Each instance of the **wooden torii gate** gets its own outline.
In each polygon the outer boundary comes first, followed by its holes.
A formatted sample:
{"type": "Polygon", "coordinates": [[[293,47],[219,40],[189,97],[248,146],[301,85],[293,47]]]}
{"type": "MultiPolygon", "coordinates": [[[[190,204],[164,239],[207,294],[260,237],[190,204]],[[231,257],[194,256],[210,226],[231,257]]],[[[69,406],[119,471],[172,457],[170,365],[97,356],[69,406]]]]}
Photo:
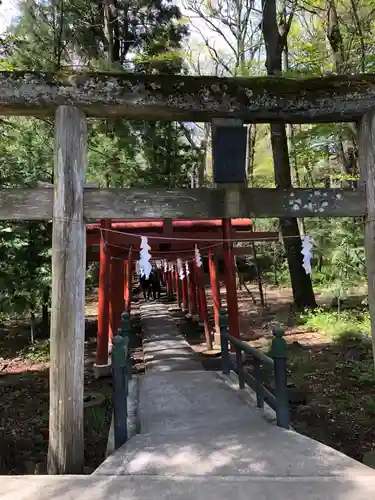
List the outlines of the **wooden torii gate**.
{"type": "MultiPolygon", "coordinates": [[[[10,189],[0,191],[0,219],[53,220],[52,255],[52,292],[49,451],[49,473],[80,473],[83,465],[83,426],[85,274],[85,221],[123,218],[144,219],[163,218],[188,219],[258,217],[366,216],[366,252],[372,337],[374,343],[375,335],[375,75],[341,75],[322,78],[290,79],[281,77],[231,78],[117,74],[61,73],[52,75],[20,72],[1,72],[0,77],[0,115],[55,116],[55,138],[54,188],[10,189]],[[216,134],[221,130],[221,137],[234,135],[229,129],[234,126],[241,137],[242,122],[267,123],[280,121],[289,123],[358,122],[362,188],[352,191],[333,189],[247,189],[240,177],[230,178],[230,160],[223,170],[217,169],[217,182],[222,186],[211,189],[97,189],[84,187],[85,168],[87,163],[87,117],[156,120],[215,122],[216,134]]],[[[225,222],[225,238],[228,239],[229,225],[225,222]]],[[[233,154],[242,149],[232,149],[233,154]]]]}

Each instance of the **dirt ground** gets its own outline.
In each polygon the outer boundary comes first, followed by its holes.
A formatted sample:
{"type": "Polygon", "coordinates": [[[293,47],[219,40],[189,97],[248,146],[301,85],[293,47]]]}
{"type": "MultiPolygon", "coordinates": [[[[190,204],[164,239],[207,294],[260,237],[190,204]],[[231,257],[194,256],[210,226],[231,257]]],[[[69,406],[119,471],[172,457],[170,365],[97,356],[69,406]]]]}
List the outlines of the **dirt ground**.
{"type": "MultiPolygon", "coordinates": [[[[363,454],[375,448],[375,381],[371,343],[369,339],[350,335],[338,341],[332,341],[325,335],[297,325],[291,307],[292,296],[290,290],[266,289],[266,309],[262,309],[259,304],[259,296],[256,286],[249,286],[250,290],[257,303],[254,305],[252,298],[246,290],[238,291],[240,328],[242,339],[255,347],[268,348],[272,337],[271,329],[274,322],[284,325],[288,351],[288,369],[291,382],[295,385],[295,401],[291,405],[291,424],[298,431],[338,450],[362,462],[363,454]]],[[[199,352],[205,349],[205,345],[202,332],[191,332],[191,326],[184,326],[181,331],[187,332],[194,349],[199,352]]],[[[210,310],[212,306],[212,299],[208,289],[207,298],[210,310]]],[[[326,298],[318,295],[317,298],[321,305],[326,303],[326,298]]],[[[206,366],[216,366],[220,360],[215,362],[211,361],[206,366]]],[[[221,289],[221,296],[225,298],[225,289],[221,289]]]]}
{"type": "MultiPolygon", "coordinates": [[[[30,347],[29,334],[24,325],[14,323],[0,329],[0,399],[1,403],[0,422],[0,474],[10,474],[41,473],[45,472],[48,441],[49,384],[48,340],[44,340],[39,336],[34,347],[30,347]]],[[[96,293],[88,298],[86,310],[85,375],[85,394],[98,394],[104,397],[103,403],[96,406],[85,408],[84,412],[85,458],[85,472],[90,473],[104,460],[112,412],[111,394],[112,390],[110,379],[94,380],[92,368],[95,359],[97,323],[96,313],[97,309],[96,293]]],[[[142,371],[143,367],[142,353],[137,348],[135,371],[142,371]]],[[[140,336],[139,321],[135,310],[132,320],[136,333],[140,336]]]]}

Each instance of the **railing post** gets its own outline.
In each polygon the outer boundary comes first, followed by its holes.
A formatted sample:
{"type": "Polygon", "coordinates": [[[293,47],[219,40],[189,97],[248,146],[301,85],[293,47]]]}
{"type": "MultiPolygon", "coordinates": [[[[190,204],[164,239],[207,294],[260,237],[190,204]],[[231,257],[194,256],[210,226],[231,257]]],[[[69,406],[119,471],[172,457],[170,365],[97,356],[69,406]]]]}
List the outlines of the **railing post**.
{"type": "Polygon", "coordinates": [[[261,363],[259,359],[254,358],[254,370],[255,386],[257,402],[257,407],[260,408],[264,408],[264,393],[262,385],[261,372],[261,363]]]}
{"type": "Polygon", "coordinates": [[[230,374],[230,360],[229,353],[228,340],[224,335],[228,330],[228,322],[226,310],[222,307],[220,310],[220,319],[219,323],[220,327],[221,352],[222,358],[222,370],[223,374],[230,374]]]}
{"type": "Polygon", "coordinates": [[[289,428],[289,410],[287,386],[286,346],[286,342],[284,338],[284,331],[280,328],[275,328],[273,331],[272,350],[271,350],[274,363],[275,391],[277,421],[277,425],[284,428],[289,428]]]}
{"type": "Polygon", "coordinates": [[[125,359],[126,363],[125,367],[126,383],[126,388],[125,386],[126,394],[126,398],[128,395],[128,384],[130,379],[129,374],[128,368],[129,350],[129,339],[122,329],[118,329],[117,332],[117,336],[121,337],[124,339],[125,345],[127,348],[125,350],[125,359]]]}
{"type": "Polygon", "coordinates": [[[127,313],[126,311],[121,314],[121,329],[125,332],[129,333],[130,331],[130,320],[128,312],[127,313]]]}
{"type": "Polygon", "coordinates": [[[129,313],[125,311],[121,315],[121,324],[122,336],[128,338],[127,361],[127,368],[128,380],[132,380],[132,368],[131,351],[134,346],[132,335],[131,323],[129,313]]]}
{"type": "Polygon", "coordinates": [[[127,376],[126,371],[127,359],[127,348],[128,340],[120,335],[116,335],[113,339],[112,361],[113,392],[112,396],[114,419],[114,427],[115,449],[117,449],[123,445],[127,440],[127,376]]]}
{"type": "Polygon", "coordinates": [[[235,348],[236,352],[236,360],[238,375],[239,385],[239,389],[244,389],[245,387],[242,358],[242,352],[240,347],[236,346],[235,348]]]}

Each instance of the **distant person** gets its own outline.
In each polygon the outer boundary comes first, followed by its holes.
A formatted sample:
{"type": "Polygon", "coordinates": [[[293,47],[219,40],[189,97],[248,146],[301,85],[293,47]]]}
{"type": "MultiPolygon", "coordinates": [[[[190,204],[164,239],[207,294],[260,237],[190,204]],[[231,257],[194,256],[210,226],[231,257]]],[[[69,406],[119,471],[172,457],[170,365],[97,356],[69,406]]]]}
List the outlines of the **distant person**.
{"type": "Polygon", "coordinates": [[[150,282],[149,277],[147,280],[145,276],[146,275],[141,275],[139,279],[140,285],[141,291],[142,289],[143,296],[145,300],[148,300],[150,296],[150,282]]]}
{"type": "Polygon", "coordinates": [[[161,289],[162,273],[160,268],[155,267],[153,274],[153,280],[152,284],[153,290],[153,296],[155,300],[156,298],[160,299],[161,289]]]}
{"type": "Polygon", "coordinates": [[[151,294],[154,300],[159,299],[160,299],[160,272],[157,267],[153,265],[149,278],[149,291],[148,295],[150,299],[151,294]]]}

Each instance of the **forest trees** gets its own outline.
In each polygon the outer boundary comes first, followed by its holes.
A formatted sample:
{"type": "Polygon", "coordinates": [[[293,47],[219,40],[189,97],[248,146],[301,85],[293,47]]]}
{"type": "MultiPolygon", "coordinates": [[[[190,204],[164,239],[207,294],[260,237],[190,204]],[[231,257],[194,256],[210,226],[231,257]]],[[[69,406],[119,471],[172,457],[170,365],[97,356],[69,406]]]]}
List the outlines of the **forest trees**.
{"type": "MultiPolygon", "coordinates": [[[[256,75],[283,71],[290,78],[313,75],[320,76],[333,72],[350,73],[374,71],[374,22],[375,0],[311,0],[249,1],[218,0],[207,2],[196,0],[184,0],[195,36],[191,43],[191,51],[200,56],[194,58],[193,71],[203,74],[217,73],[223,75],[256,75]]],[[[269,126],[259,125],[251,128],[256,132],[250,137],[251,151],[248,173],[250,186],[287,186],[292,183],[297,187],[338,187],[355,188],[358,180],[358,167],[356,127],[352,124],[289,125],[285,133],[285,127],[274,125],[272,134],[269,126]]],[[[361,220],[349,219],[307,219],[300,222],[300,230],[310,233],[315,239],[315,283],[326,286],[340,294],[354,282],[364,278],[363,224],[361,220]]],[[[299,305],[313,305],[315,301],[310,280],[305,276],[299,260],[300,247],[296,220],[286,228],[286,220],[280,223],[284,234],[291,237],[284,239],[288,261],[299,305]]],[[[279,252],[274,244],[271,253],[279,252]]],[[[266,222],[260,221],[257,225],[263,227],[266,222]]],[[[271,244],[265,252],[270,253],[271,244]]],[[[273,229],[279,224],[274,221],[273,229]]]]}
{"type": "MultiPolygon", "coordinates": [[[[287,39],[295,11],[295,3],[288,8],[286,3],[282,5],[278,16],[276,0],[262,0],[262,9],[263,13],[262,28],[266,52],[266,64],[267,74],[271,76],[280,74],[282,70],[282,61],[283,53],[286,49],[287,39]]],[[[297,218],[280,218],[280,227],[284,242],[291,280],[294,300],[297,309],[313,308],[316,304],[310,276],[304,272],[301,253],[302,247],[297,218]]],[[[290,165],[286,127],[284,123],[274,123],[270,125],[271,144],[273,157],[275,185],[279,188],[287,189],[292,187],[291,167],[290,165]]]]}
{"type": "MultiPolygon", "coordinates": [[[[0,66],[4,69],[25,69],[49,71],[85,70],[207,74],[249,76],[283,71],[288,77],[374,71],[375,63],[374,22],[375,0],[211,0],[183,0],[183,15],[173,2],[154,0],[103,0],[96,2],[88,0],[22,0],[19,19],[0,40],[0,66]]],[[[149,186],[160,187],[190,186],[191,173],[198,171],[198,184],[203,186],[203,148],[209,145],[209,127],[205,126],[202,142],[196,126],[178,123],[110,121],[89,121],[89,161],[86,178],[104,187],[149,186]]],[[[250,186],[344,187],[355,188],[358,180],[357,137],[355,124],[296,125],[286,130],[282,124],[249,126],[248,178],[250,186]]],[[[50,227],[41,224],[30,227],[26,224],[1,224],[2,252],[7,255],[0,268],[0,311],[37,310],[38,315],[48,299],[49,265],[50,227]],[[37,257],[33,268],[20,264],[29,245],[37,257]],[[36,282],[42,284],[35,295],[36,282]]],[[[52,182],[52,123],[19,118],[0,120],[0,132],[5,139],[0,146],[0,182],[2,186],[34,186],[39,182],[52,182]]],[[[364,253],[361,221],[346,219],[340,220],[308,219],[299,227],[313,236],[316,242],[315,283],[342,287],[363,272],[364,253]]],[[[299,233],[296,220],[280,221],[296,302],[299,307],[315,305],[311,284],[300,264],[299,233]]],[[[279,221],[269,221],[273,228],[280,227],[279,221]]]]}
{"type": "MultiPolygon", "coordinates": [[[[193,25],[197,16],[201,23],[196,23],[207,54],[212,60],[210,67],[214,66],[219,74],[235,76],[248,76],[260,71],[260,64],[254,61],[259,56],[264,41],[266,52],[265,63],[269,76],[282,72],[282,58],[295,9],[295,4],[290,9],[285,2],[278,13],[275,0],[262,1],[261,10],[254,1],[243,0],[236,2],[225,0],[207,4],[199,0],[186,0],[186,5],[194,14],[193,25]],[[202,22],[216,37],[210,37],[208,32],[201,26],[202,22]]],[[[315,299],[310,278],[303,270],[298,224],[296,219],[281,219],[280,225],[286,251],[295,303],[298,309],[315,306],[315,299]]],[[[274,168],[274,182],[277,187],[288,188],[292,185],[286,132],[284,124],[272,124],[270,133],[274,168]]],[[[249,180],[254,184],[254,171],[255,147],[260,128],[252,124],[248,129],[249,149],[247,171],[249,180]]]]}
{"type": "MultiPolygon", "coordinates": [[[[180,11],[174,4],[151,0],[106,0],[98,2],[87,0],[21,0],[19,17],[1,39],[0,61],[2,69],[13,70],[57,71],[82,70],[178,73],[184,71],[184,60],[182,52],[182,42],[189,32],[181,19],[180,11]]],[[[89,163],[85,179],[106,187],[120,187],[153,185],[159,187],[186,187],[190,181],[190,172],[200,160],[200,148],[191,148],[188,139],[190,132],[184,125],[172,123],[129,122],[125,120],[89,122],[89,163]]],[[[49,298],[51,230],[49,224],[23,223],[5,223],[0,225],[1,242],[0,275],[0,316],[4,317],[9,313],[29,313],[32,323],[34,317],[44,315],[49,298]],[[32,264],[28,264],[27,251],[34,256],[32,264]]],[[[0,187],[35,186],[40,182],[52,183],[53,143],[53,122],[33,119],[16,118],[0,120],[0,133],[4,139],[0,146],[0,187]]]]}

